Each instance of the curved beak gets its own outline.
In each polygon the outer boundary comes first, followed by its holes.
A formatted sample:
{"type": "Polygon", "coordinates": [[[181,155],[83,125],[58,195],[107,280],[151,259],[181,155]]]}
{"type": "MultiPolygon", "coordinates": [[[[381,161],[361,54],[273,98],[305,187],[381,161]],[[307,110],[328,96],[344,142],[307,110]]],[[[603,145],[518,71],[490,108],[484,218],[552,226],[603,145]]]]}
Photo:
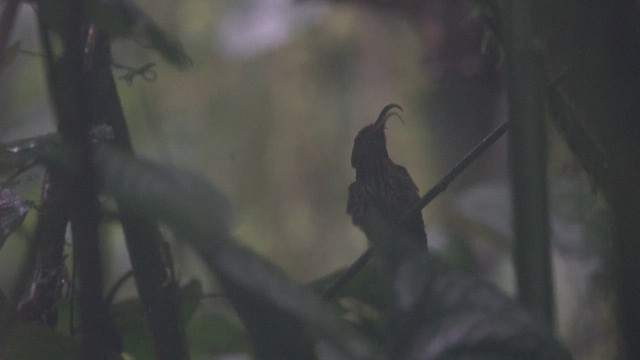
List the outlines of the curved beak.
{"type": "Polygon", "coordinates": [[[394,114],[398,116],[402,121],[402,118],[396,113],[390,113],[390,109],[391,110],[395,108],[400,109],[398,110],[403,111],[403,108],[399,105],[392,103],[387,105],[381,110],[381,111],[377,119],[374,124],[374,131],[376,131],[382,128],[384,128],[384,124],[385,126],[387,120],[394,114]]]}

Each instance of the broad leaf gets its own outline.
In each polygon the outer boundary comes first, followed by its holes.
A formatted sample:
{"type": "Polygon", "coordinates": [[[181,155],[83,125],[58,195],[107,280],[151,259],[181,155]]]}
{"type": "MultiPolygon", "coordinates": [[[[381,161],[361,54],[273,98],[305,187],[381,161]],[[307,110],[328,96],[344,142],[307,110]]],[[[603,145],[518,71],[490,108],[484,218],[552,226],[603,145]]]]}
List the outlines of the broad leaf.
{"type": "Polygon", "coordinates": [[[218,277],[226,293],[248,330],[258,358],[294,359],[296,355],[310,353],[313,349],[308,337],[307,329],[325,339],[329,345],[352,359],[368,359],[372,357],[368,345],[350,329],[313,294],[309,290],[287,278],[280,270],[256,254],[231,240],[228,223],[229,206],[224,196],[204,179],[186,172],[135,159],[109,149],[104,149],[97,154],[97,173],[101,176],[103,188],[118,201],[119,206],[134,214],[166,222],[178,236],[190,242],[218,277]]]}
{"type": "Polygon", "coordinates": [[[552,331],[517,302],[509,298],[494,286],[469,273],[452,268],[433,255],[425,248],[420,249],[410,235],[387,221],[374,209],[367,220],[370,230],[367,235],[374,251],[374,258],[390,275],[392,281],[386,283],[394,298],[394,305],[389,314],[392,344],[391,359],[447,359],[454,358],[477,359],[572,359],[570,355],[554,337],[552,331]]]}

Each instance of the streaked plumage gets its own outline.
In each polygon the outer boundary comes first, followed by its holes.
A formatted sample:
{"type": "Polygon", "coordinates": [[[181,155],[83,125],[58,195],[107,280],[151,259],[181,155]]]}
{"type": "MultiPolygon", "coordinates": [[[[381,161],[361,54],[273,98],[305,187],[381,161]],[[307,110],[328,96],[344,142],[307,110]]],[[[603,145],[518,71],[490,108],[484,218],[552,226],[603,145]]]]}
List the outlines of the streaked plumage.
{"type": "Polygon", "coordinates": [[[421,213],[417,212],[411,215],[407,219],[403,219],[420,199],[418,189],[405,168],[393,162],[388,155],[384,130],[387,119],[392,115],[389,111],[395,108],[402,110],[400,106],[391,103],[383,108],[376,121],[360,130],[355,139],[351,160],[352,166],[356,171],[356,181],[349,186],[349,195],[347,209],[347,213],[352,216],[353,223],[367,233],[368,231],[365,220],[369,209],[375,207],[383,217],[392,222],[399,225],[418,240],[427,242],[427,238],[421,213]]]}

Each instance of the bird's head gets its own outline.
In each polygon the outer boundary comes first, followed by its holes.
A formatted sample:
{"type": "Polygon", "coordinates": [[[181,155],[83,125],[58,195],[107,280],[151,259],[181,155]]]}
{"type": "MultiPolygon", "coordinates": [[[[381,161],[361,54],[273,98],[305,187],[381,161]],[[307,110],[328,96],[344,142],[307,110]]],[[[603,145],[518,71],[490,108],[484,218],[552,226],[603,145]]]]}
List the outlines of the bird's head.
{"type": "Polygon", "coordinates": [[[375,164],[388,158],[385,135],[384,131],[386,122],[390,117],[396,113],[390,111],[395,108],[403,110],[398,104],[389,104],[382,109],[376,121],[360,130],[355,139],[351,159],[352,167],[356,169],[365,168],[369,166],[374,166],[375,164]]]}

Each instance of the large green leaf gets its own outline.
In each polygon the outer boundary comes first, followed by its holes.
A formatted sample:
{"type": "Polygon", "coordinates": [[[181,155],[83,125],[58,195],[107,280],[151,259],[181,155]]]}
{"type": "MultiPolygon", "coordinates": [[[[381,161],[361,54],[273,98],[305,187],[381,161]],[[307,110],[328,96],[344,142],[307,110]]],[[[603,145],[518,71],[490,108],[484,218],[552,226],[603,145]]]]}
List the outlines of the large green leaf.
{"type": "Polygon", "coordinates": [[[368,344],[350,329],[316,296],[309,290],[289,279],[277,268],[253,252],[232,241],[228,224],[229,206],[224,196],[206,180],[190,173],[140,160],[105,148],[97,154],[96,164],[104,190],[115,198],[120,207],[131,213],[166,222],[180,238],[188,240],[218,277],[228,297],[234,306],[248,331],[257,357],[265,359],[299,359],[300,354],[308,355],[314,350],[308,336],[307,329],[325,340],[331,348],[341,351],[346,357],[354,359],[368,359],[372,357],[368,344]]]}
{"type": "Polygon", "coordinates": [[[453,358],[476,359],[549,359],[568,360],[572,357],[555,338],[551,330],[541,321],[530,313],[520,304],[507,296],[494,286],[469,273],[452,268],[411,238],[411,234],[407,233],[381,216],[374,208],[366,219],[367,235],[373,250],[373,260],[378,262],[392,280],[381,283],[393,297],[393,305],[388,314],[390,321],[391,359],[449,359],[453,358]]]}

